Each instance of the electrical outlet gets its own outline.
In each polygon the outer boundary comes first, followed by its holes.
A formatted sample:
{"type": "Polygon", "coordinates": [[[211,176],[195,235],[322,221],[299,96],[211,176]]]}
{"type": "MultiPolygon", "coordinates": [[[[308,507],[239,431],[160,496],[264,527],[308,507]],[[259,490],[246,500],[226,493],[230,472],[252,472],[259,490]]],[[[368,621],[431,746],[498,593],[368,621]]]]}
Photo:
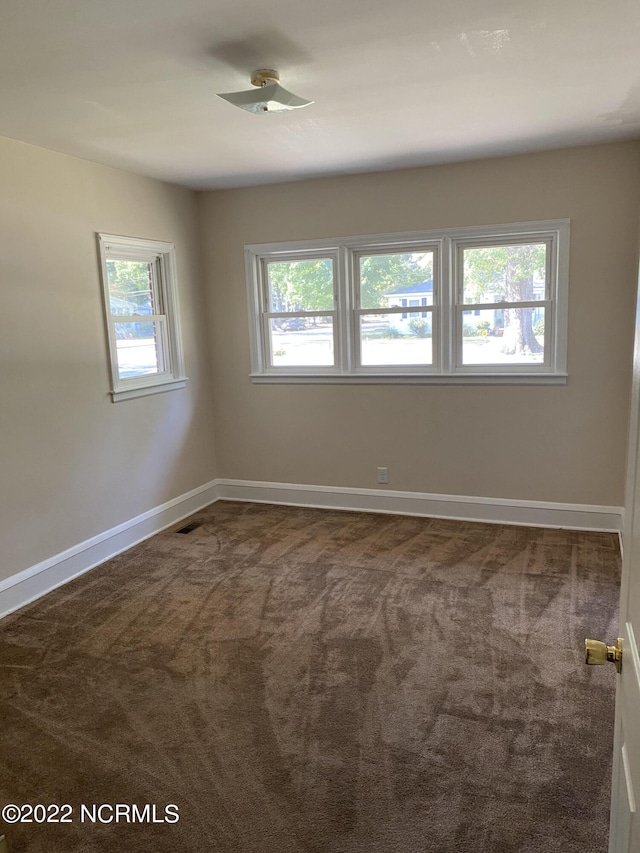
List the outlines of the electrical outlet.
{"type": "Polygon", "coordinates": [[[388,467],[377,467],[377,478],[378,484],[388,484],[389,482],[388,467]]]}

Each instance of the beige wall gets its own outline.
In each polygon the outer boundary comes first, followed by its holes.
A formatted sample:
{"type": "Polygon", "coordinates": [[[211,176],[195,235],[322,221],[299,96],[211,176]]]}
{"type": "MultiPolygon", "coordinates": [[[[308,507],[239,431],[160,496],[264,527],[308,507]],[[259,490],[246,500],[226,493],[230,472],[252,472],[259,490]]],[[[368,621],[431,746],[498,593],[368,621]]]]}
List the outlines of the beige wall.
{"type": "Polygon", "coordinates": [[[201,194],[199,199],[190,191],[0,138],[0,581],[216,477],[374,488],[376,466],[389,466],[391,489],[606,505],[622,504],[637,255],[640,144],[629,143],[446,166],[201,194]],[[243,245],[249,243],[562,217],[572,219],[568,385],[559,387],[347,386],[258,386],[250,382],[243,245]],[[110,401],[107,356],[95,236],[98,231],[176,242],[188,389],[115,404],[110,401]],[[202,289],[201,236],[205,274],[202,289]],[[206,338],[211,344],[212,377],[206,338]]]}
{"type": "Polygon", "coordinates": [[[207,193],[199,197],[208,291],[215,395],[216,445],[220,477],[375,488],[375,466],[389,466],[390,489],[602,505],[622,505],[637,265],[640,145],[632,143],[574,149],[453,165],[207,193]],[[566,217],[572,218],[568,364],[570,381],[563,387],[354,386],[252,385],[250,378],[243,244],[457,226],[491,224],[566,217]]]}
{"type": "Polygon", "coordinates": [[[211,480],[215,476],[210,380],[199,260],[196,197],[189,191],[0,138],[0,438],[0,580],[211,480]],[[95,232],[99,231],[175,242],[188,383],[186,390],[112,404],[108,394],[109,377],[95,232]]]}

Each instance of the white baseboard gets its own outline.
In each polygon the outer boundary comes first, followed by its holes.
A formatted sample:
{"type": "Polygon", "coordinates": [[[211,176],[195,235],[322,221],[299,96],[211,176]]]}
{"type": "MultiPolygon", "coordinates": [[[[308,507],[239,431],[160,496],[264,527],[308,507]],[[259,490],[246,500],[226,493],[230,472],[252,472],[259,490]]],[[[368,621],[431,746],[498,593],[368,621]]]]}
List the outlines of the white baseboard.
{"type": "Polygon", "coordinates": [[[619,533],[622,528],[623,508],[613,507],[445,495],[398,491],[219,479],[204,485],[111,529],[0,582],[0,618],[16,610],[219,499],[263,503],[444,518],[448,519],[619,533]]]}
{"type": "Polygon", "coordinates": [[[622,529],[623,507],[601,506],[461,496],[387,490],[277,483],[224,479],[217,481],[219,499],[360,511],[434,517],[459,520],[617,533],[622,529]]]}
{"type": "Polygon", "coordinates": [[[38,564],[28,568],[0,582],[0,618],[18,609],[95,567],[217,500],[217,481],[212,481],[77,545],[38,564]]]}

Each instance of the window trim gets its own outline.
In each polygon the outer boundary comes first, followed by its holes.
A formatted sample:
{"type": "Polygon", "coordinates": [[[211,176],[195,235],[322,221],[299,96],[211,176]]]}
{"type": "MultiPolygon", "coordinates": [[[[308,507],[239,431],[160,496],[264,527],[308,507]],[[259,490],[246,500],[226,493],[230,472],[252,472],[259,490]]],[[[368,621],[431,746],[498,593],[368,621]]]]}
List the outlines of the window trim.
{"type": "MultiPolygon", "coordinates": [[[[254,383],[464,384],[565,384],[567,380],[567,328],[570,219],[557,219],[527,222],[375,235],[245,245],[245,264],[249,314],[251,365],[251,378],[254,383]],[[461,247],[519,242],[548,242],[547,263],[548,300],[536,301],[538,307],[545,307],[545,363],[506,365],[462,365],[456,346],[458,336],[454,326],[459,309],[457,288],[461,285],[458,254],[461,247]],[[371,309],[360,309],[357,288],[358,277],[356,266],[361,255],[421,250],[434,251],[433,287],[434,301],[430,308],[434,333],[433,365],[424,366],[358,366],[358,315],[371,309]],[[336,323],[334,328],[335,368],[325,369],[289,367],[270,367],[265,360],[265,345],[260,292],[260,270],[264,261],[324,256],[335,253],[336,323]]],[[[397,313],[408,310],[399,306],[397,313]]]]}
{"type": "Polygon", "coordinates": [[[260,257],[257,270],[257,294],[259,314],[260,342],[260,362],[267,374],[280,375],[282,368],[272,364],[271,341],[269,326],[270,320],[279,317],[317,317],[332,316],[334,332],[334,365],[301,366],[291,367],[286,371],[298,375],[335,375],[339,373],[342,353],[342,338],[340,325],[339,296],[339,272],[340,256],[337,250],[330,248],[315,253],[302,251],[290,253],[278,253],[276,257],[260,257]],[[268,274],[268,263],[306,260],[331,260],[333,267],[333,305],[331,309],[319,310],[302,310],[287,312],[275,312],[271,311],[268,274]]]}
{"type": "MultiPolygon", "coordinates": [[[[527,365],[514,365],[509,373],[541,375],[556,374],[557,356],[557,341],[555,331],[560,283],[557,268],[557,252],[560,239],[547,229],[530,233],[502,234],[498,236],[453,238],[451,242],[452,282],[453,317],[452,325],[458,328],[458,317],[462,317],[464,310],[491,310],[499,306],[505,309],[516,306],[538,308],[545,307],[544,362],[527,365]],[[545,299],[518,302],[464,303],[463,252],[468,248],[500,247],[511,244],[522,245],[527,243],[536,244],[546,244],[545,299]]],[[[476,366],[466,365],[462,361],[463,349],[463,340],[461,335],[455,337],[455,350],[452,355],[452,367],[455,373],[478,373],[476,366]]],[[[500,375],[505,372],[499,364],[481,365],[483,373],[500,375]]]]}
{"type": "MultiPolygon", "coordinates": [[[[180,320],[177,290],[177,270],[174,243],[99,233],[97,238],[101,269],[101,277],[111,382],[110,394],[114,402],[185,388],[187,380],[184,371],[184,361],[180,327],[180,320]],[[122,320],[111,313],[111,309],[107,269],[107,261],[112,259],[148,262],[155,264],[154,290],[161,313],[143,316],[145,322],[156,322],[160,324],[161,334],[159,357],[163,368],[162,372],[122,379],[119,374],[117,351],[116,323],[122,320]]],[[[127,314],[126,321],[131,319],[127,314]]]]}
{"type": "Polygon", "coordinates": [[[379,248],[371,245],[359,246],[351,246],[349,241],[344,241],[344,247],[347,253],[351,275],[350,290],[352,295],[353,375],[362,376],[377,376],[381,373],[394,375],[415,376],[428,376],[441,375],[441,332],[440,311],[441,299],[436,300],[436,294],[440,297],[439,289],[440,277],[441,241],[411,239],[408,243],[400,240],[391,246],[386,244],[379,248]],[[411,300],[407,298],[407,305],[378,309],[361,307],[360,258],[393,253],[406,254],[414,252],[433,253],[432,274],[433,304],[426,308],[432,319],[432,364],[394,366],[362,364],[361,341],[359,330],[359,318],[367,314],[399,314],[408,320],[412,314],[419,317],[424,310],[420,305],[411,305],[411,300]]]}

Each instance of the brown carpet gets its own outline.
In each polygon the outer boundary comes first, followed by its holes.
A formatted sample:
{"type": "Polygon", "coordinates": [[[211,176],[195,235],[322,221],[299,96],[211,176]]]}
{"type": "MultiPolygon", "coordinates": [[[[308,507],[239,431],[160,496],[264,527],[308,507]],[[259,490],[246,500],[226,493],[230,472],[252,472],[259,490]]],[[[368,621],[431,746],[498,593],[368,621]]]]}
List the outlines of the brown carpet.
{"type": "Polygon", "coordinates": [[[619,575],[618,538],[610,535],[220,502],[197,514],[203,525],[186,536],[169,529],[0,623],[0,804],[72,804],[73,823],[1,825],[13,852],[256,853],[606,853],[615,674],[613,667],[586,668],[582,661],[583,637],[615,638],[619,575]],[[157,804],[156,819],[164,818],[166,803],[179,806],[178,823],[80,823],[80,804],[157,804]]]}

